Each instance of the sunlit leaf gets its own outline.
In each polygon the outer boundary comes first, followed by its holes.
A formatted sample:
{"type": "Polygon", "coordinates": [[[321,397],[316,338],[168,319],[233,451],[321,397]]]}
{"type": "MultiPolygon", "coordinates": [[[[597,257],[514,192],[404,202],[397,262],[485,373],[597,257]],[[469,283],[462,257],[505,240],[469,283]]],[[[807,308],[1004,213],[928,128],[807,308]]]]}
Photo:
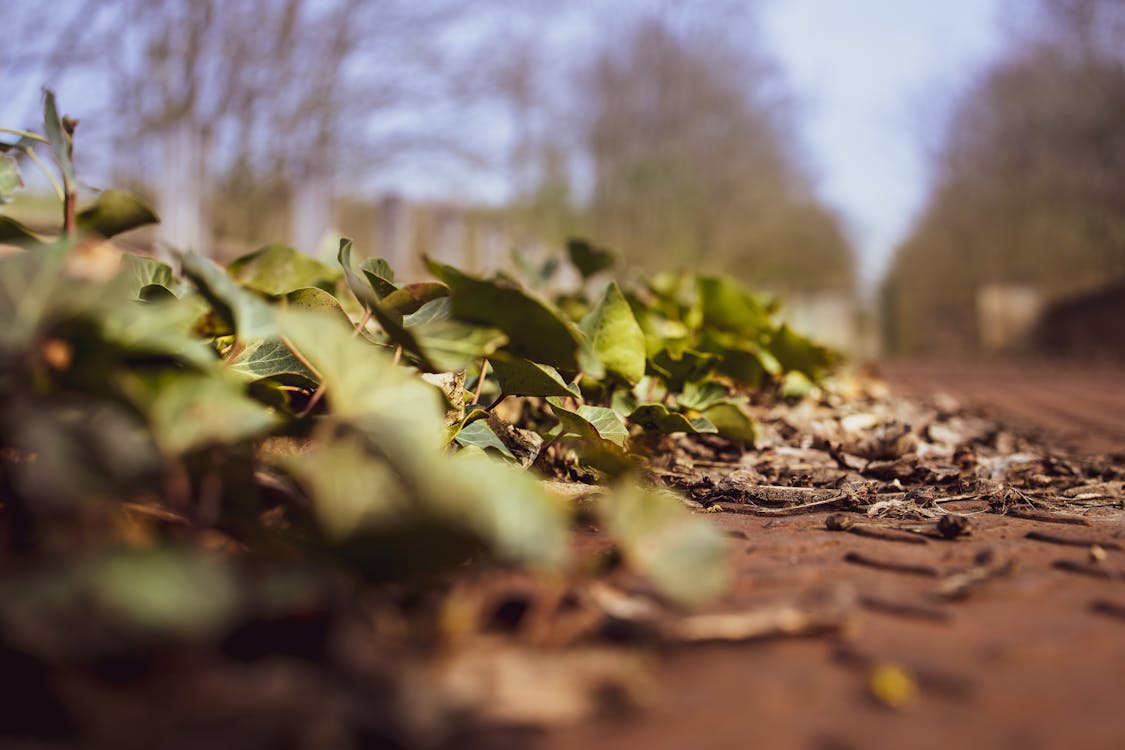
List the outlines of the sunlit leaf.
{"type": "Polygon", "coordinates": [[[623,295],[615,282],[611,282],[607,287],[597,307],[583,319],[580,326],[590,342],[592,349],[607,371],[618,375],[632,386],[644,376],[646,361],[644,335],[623,295]]]}
{"type": "Polygon", "coordinates": [[[283,243],[272,243],[232,261],[225,269],[230,276],[246,287],[273,296],[280,296],[301,288],[316,287],[327,291],[332,289],[340,275],[338,271],[283,243]]]}
{"type": "Polygon", "coordinates": [[[444,320],[419,326],[412,329],[428,360],[438,372],[442,372],[463,369],[485,358],[490,358],[503,346],[508,342],[508,338],[499,329],[474,325],[454,320],[444,320]]]}
{"type": "Polygon", "coordinates": [[[682,408],[704,411],[712,406],[725,401],[729,398],[726,387],[720,383],[712,381],[704,382],[689,382],[684,385],[682,392],[678,394],[676,398],[678,405],[682,408]]]}
{"type": "Polygon", "coordinates": [[[284,295],[282,304],[289,309],[323,312],[339,321],[342,326],[349,330],[353,330],[353,325],[349,317],[335,297],[322,289],[313,287],[294,290],[284,295]]]}
{"type": "Polygon", "coordinates": [[[151,207],[135,195],[123,190],[107,190],[100,193],[93,204],[84,209],[77,214],[77,223],[79,228],[88,232],[93,232],[108,238],[139,227],[158,222],[159,218],[151,207]]]}
{"type": "Polygon", "coordinates": [[[647,576],[666,597],[679,604],[689,606],[700,604],[724,592],[730,583],[728,544],[720,529],[702,518],[692,516],[677,497],[668,493],[649,491],[628,483],[599,502],[598,510],[614,538],[618,540],[626,561],[637,571],[647,576]]]}
{"type": "Polygon", "coordinates": [[[509,347],[513,353],[534,361],[568,370],[578,370],[578,352],[582,339],[581,333],[548,303],[508,280],[492,280],[475,277],[443,264],[430,260],[428,264],[432,272],[451,288],[454,314],[462,320],[496,327],[509,336],[509,347]]]}
{"type": "Polygon", "coordinates": [[[624,446],[628,433],[624,424],[613,409],[586,405],[580,406],[577,411],[566,409],[558,398],[551,397],[547,399],[550,406],[555,415],[559,419],[565,434],[572,434],[581,437],[592,437],[608,441],[620,447],[624,446]]]}
{"type": "Polygon", "coordinates": [[[281,376],[295,376],[315,385],[317,377],[305,367],[285,344],[278,340],[256,340],[247,343],[236,356],[227,363],[227,368],[233,373],[250,381],[281,376]]]}
{"type": "Polygon", "coordinates": [[[460,427],[453,440],[462,446],[474,446],[486,451],[493,450],[505,457],[515,460],[515,456],[503,441],[498,437],[489,424],[487,419],[478,419],[460,427]]]}
{"type": "Polygon", "coordinates": [[[576,387],[566,382],[553,367],[538,364],[501,351],[490,359],[493,374],[499,383],[503,394],[515,396],[573,396],[578,398],[581,394],[576,387]]]}

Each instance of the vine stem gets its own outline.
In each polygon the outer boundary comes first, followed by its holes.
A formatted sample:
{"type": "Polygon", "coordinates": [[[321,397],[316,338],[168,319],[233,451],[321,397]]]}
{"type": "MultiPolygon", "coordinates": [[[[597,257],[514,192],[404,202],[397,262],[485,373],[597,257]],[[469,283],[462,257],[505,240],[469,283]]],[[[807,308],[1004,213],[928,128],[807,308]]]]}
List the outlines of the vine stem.
{"type": "Polygon", "coordinates": [[[356,326],[353,332],[353,337],[358,337],[371,319],[373,314],[370,308],[366,308],[364,314],[359,322],[356,326]]]}
{"type": "Polygon", "coordinates": [[[300,418],[307,416],[319,402],[323,397],[326,388],[323,376],[308,359],[303,356],[287,336],[280,336],[280,341],[293,355],[297,360],[317,378],[318,382],[317,387],[305,408],[298,416],[300,418]]]}
{"type": "Polygon", "coordinates": [[[0,132],[11,134],[46,144],[50,142],[48,139],[36,133],[24,130],[4,127],[0,127],[0,132]]]}

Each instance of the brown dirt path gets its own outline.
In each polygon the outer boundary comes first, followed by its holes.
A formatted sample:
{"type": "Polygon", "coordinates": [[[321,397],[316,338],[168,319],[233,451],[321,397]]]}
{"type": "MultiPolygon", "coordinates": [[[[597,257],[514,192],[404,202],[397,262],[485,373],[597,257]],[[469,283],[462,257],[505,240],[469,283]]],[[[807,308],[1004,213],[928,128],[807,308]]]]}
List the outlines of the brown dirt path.
{"type": "Polygon", "coordinates": [[[963,361],[891,361],[879,364],[877,370],[897,394],[909,397],[927,397],[937,393],[944,393],[1027,431],[1036,433],[1046,441],[1088,452],[1125,452],[1125,366],[1118,364],[1039,360],[1019,361],[963,361]]]}
{"type": "MultiPolygon", "coordinates": [[[[849,587],[865,603],[854,627],[843,635],[671,649],[657,670],[659,689],[650,709],[633,720],[588,725],[550,733],[545,746],[552,748],[857,748],[1125,748],[1125,715],[1120,700],[1125,684],[1125,550],[1125,516],[1108,508],[1091,518],[1089,527],[1049,524],[978,512],[988,507],[978,499],[949,507],[972,516],[975,531],[967,538],[913,545],[825,531],[825,513],[775,518],[718,513],[715,521],[737,536],[738,586],[727,605],[734,608],[763,604],[833,586],[849,587]],[[1015,560],[1011,574],[985,583],[965,600],[950,601],[934,594],[939,579],[863,567],[844,561],[848,553],[931,566],[944,573],[970,566],[976,554],[987,547],[998,560],[1015,560]],[[1056,561],[1087,561],[1090,549],[1027,539],[1030,530],[1109,541],[1103,568],[1113,579],[1094,578],[1057,568],[1056,561]],[[914,678],[917,695],[897,710],[873,698],[870,687],[874,667],[895,664],[914,678]],[[878,603],[913,605],[933,614],[933,619],[887,612],[878,603]]],[[[1059,444],[1099,453],[1121,451],[1125,443],[1125,378],[1118,369],[1014,363],[926,365],[898,363],[880,368],[897,394],[923,397],[941,391],[1059,444]]]]}

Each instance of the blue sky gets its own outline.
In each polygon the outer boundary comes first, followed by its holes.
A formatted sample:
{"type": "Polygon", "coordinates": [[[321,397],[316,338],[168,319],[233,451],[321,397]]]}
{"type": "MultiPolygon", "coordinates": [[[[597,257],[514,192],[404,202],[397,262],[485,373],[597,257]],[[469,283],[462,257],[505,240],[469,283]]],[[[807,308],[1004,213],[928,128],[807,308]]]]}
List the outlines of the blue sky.
{"type": "Polygon", "coordinates": [[[927,147],[939,133],[950,100],[1002,46],[1002,0],[768,0],[761,9],[762,32],[798,102],[798,123],[819,187],[819,195],[843,214],[861,261],[861,277],[868,288],[879,279],[896,244],[904,237],[928,189],[927,147]]]}

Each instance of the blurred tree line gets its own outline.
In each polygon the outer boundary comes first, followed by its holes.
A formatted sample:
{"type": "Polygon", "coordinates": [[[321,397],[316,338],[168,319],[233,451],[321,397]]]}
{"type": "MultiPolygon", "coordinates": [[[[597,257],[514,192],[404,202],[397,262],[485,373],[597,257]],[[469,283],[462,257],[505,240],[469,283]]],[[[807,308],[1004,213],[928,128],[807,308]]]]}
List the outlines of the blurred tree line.
{"type": "Polygon", "coordinates": [[[97,142],[113,166],[113,181],[152,191],[173,189],[197,198],[186,214],[216,236],[250,242],[278,238],[327,199],[384,190],[396,168],[452,187],[447,199],[474,201],[473,178],[509,185],[502,212],[515,240],[560,244],[570,233],[587,233],[638,263],[654,266],[673,263],[734,271],[756,284],[778,289],[852,289],[854,260],[839,219],[813,195],[811,176],[800,158],[782,85],[756,37],[753,6],[731,0],[671,3],[657,0],[627,3],[484,0],[473,4],[436,0],[62,0],[49,18],[33,3],[4,11],[11,43],[0,45],[0,69],[9,81],[58,86],[61,78],[92,81],[97,103],[79,133],[79,153],[97,142]],[[192,164],[167,185],[168,157],[192,164]]]}
{"type": "Polygon", "coordinates": [[[885,280],[883,296],[890,348],[911,354],[972,350],[979,342],[976,293],[988,284],[1026,284],[1040,289],[1048,302],[1125,279],[1125,4],[1117,0],[1038,0],[1030,27],[1017,34],[1007,53],[978,76],[956,103],[937,154],[931,195],[907,240],[901,245],[885,280]]]}

